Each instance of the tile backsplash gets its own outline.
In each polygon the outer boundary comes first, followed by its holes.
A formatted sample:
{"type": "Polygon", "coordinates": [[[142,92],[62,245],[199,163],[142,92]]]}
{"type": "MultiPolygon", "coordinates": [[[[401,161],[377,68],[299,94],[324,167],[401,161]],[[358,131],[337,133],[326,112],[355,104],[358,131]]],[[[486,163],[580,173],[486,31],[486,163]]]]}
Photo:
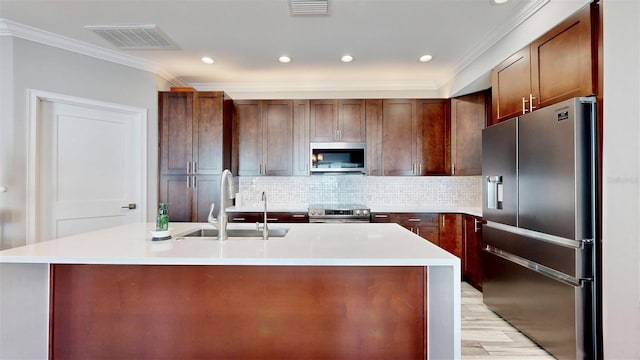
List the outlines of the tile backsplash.
{"type": "Polygon", "coordinates": [[[452,176],[424,176],[386,177],[353,175],[329,176],[269,177],[238,177],[238,185],[239,193],[236,200],[236,207],[261,207],[261,192],[265,191],[268,196],[269,207],[276,209],[305,209],[311,204],[363,204],[370,207],[389,206],[449,206],[482,207],[481,176],[456,177],[452,176]]]}

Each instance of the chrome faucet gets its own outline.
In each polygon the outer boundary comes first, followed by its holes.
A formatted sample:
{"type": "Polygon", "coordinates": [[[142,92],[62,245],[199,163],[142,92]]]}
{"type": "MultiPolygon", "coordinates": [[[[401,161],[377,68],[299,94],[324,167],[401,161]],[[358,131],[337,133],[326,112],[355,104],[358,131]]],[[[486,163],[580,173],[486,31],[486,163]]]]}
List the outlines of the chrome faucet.
{"type": "Polygon", "coordinates": [[[267,197],[265,192],[263,190],[261,200],[262,200],[264,204],[263,217],[263,224],[256,223],[256,226],[258,230],[262,230],[263,237],[263,241],[268,239],[268,228],[267,207],[267,197]]]}
{"type": "Polygon", "coordinates": [[[218,240],[224,240],[228,239],[227,231],[228,217],[226,213],[226,199],[235,199],[235,188],[232,173],[226,168],[221,175],[220,186],[220,210],[217,219],[213,217],[213,213],[215,204],[212,204],[208,218],[208,222],[216,228],[218,229],[218,240]]]}

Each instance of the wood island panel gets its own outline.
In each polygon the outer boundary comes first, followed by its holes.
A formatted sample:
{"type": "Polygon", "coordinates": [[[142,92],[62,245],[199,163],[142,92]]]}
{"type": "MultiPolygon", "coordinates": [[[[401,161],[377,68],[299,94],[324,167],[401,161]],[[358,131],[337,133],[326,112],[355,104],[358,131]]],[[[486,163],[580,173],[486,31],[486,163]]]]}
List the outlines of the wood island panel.
{"type": "Polygon", "coordinates": [[[190,359],[194,358],[255,359],[423,359],[427,358],[426,269],[421,266],[235,266],[163,265],[64,265],[52,265],[50,354],[52,359],[190,359]]]}

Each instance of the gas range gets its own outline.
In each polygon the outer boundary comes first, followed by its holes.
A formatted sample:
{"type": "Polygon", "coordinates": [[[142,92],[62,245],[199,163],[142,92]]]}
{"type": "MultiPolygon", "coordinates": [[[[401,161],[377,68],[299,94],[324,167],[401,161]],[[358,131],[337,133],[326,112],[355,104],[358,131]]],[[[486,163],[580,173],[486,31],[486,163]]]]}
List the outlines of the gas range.
{"type": "Polygon", "coordinates": [[[370,222],[370,209],[364,205],[358,204],[316,204],[308,206],[309,223],[357,223],[370,222]]]}

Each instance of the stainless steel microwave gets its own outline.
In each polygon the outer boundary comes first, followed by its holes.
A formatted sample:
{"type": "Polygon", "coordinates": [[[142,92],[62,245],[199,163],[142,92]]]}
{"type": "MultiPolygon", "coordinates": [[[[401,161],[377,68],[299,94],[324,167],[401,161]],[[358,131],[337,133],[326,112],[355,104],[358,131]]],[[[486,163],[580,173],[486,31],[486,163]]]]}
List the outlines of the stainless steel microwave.
{"type": "Polygon", "coordinates": [[[325,174],[356,173],[364,174],[366,171],[366,142],[310,142],[311,163],[310,174],[325,174]]]}

